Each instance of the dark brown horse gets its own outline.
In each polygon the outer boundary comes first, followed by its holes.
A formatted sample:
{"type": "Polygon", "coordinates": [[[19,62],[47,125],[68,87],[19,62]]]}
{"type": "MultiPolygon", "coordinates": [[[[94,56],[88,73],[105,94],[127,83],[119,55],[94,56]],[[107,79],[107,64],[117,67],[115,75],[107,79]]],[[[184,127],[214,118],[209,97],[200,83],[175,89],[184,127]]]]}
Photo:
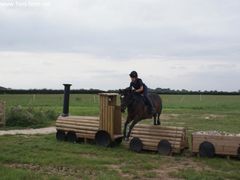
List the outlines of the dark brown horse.
{"type": "Polygon", "coordinates": [[[153,115],[148,113],[148,108],[146,104],[143,96],[138,93],[132,92],[131,88],[125,88],[127,89],[119,90],[119,91],[121,103],[121,111],[124,112],[127,107],[128,114],[127,119],[124,125],[124,129],[123,134],[125,139],[128,140],[132,129],[138,122],[144,119],[150,118],[154,117],[154,125],[160,125],[160,115],[162,111],[162,101],[159,95],[155,94],[149,94],[149,98],[150,98],[157,112],[153,115]],[[128,125],[131,121],[132,122],[129,128],[129,130],[127,134],[126,135],[126,130],[128,125]]]}

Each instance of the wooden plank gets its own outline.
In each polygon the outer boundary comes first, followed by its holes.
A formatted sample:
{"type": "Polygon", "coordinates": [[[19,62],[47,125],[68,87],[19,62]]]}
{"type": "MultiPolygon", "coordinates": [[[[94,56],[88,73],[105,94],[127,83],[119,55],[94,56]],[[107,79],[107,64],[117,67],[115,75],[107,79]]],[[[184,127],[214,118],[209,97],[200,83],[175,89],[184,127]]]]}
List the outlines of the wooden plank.
{"type": "Polygon", "coordinates": [[[56,127],[65,127],[79,129],[95,130],[99,130],[99,129],[96,125],[95,127],[83,126],[77,125],[79,126],[74,125],[64,124],[56,124],[56,127]]]}
{"type": "MultiPolygon", "coordinates": [[[[231,141],[214,141],[210,140],[212,141],[207,141],[215,145],[216,146],[222,146],[220,145],[226,146],[230,146],[239,147],[240,143],[239,142],[231,141]]],[[[194,140],[193,139],[194,143],[200,144],[206,140],[194,140]]]]}
{"type": "MultiPolygon", "coordinates": [[[[234,147],[220,146],[214,146],[215,148],[215,152],[216,154],[227,155],[237,155],[237,151],[238,147],[234,147]]],[[[199,152],[199,146],[200,148],[199,144],[194,144],[192,147],[192,152],[199,152]]]]}
{"type": "Polygon", "coordinates": [[[108,109],[108,131],[112,139],[113,139],[114,134],[113,133],[113,129],[112,124],[113,126],[113,119],[114,121],[113,116],[114,107],[113,106],[109,106],[108,109]]]}
{"type": "Polygon", "coordinates": [[[99,120],[99,117],[89,116],[69,116],[65,117],[59,116],[58,119],[61,120],[83,120],[81,119],[90,120],[99,120]]]}
{"type": "Polygon", "coordinates": [[[182,142],[182,138],[171,137],[167,136],[153,136],[147,135],[137,134],[133,134],[130,136],[135,137],[148,139],[159,140],[160,138],[160,140],[164,139],[169,140],[180,142],[182,142]]]}
{"type": "Polygon", "coordinates": [[[173,130],[176,131],[174,130],[178,131],[182,131],[186,129],[182,127],[178,127],[166,126],[158,126],[154,125],[142,124],[138,124],[134,127],[139,128],[147,129],[145,128],[156,129],[164,129],[173,130]]]}
{"type": "Polygon", "coordinates": [[[94,122],[84,121],[80,122],[82,121],[73,122],[75,121],[67,121],[57,120],[56,123],[71,124],[80,125],[84,125],[88,126],[86,125],[93,126],[99,126],[99,122],[94,122]]]}
{"type": "Polygon", "coordinates": [[[77,137],[80,138],[91,139],[95,139],[95,134],[88,134],[80,133],[76,133],[77,137]]]}
{"type": "Polygon", "coordinates": [[[123,135],[121,134],[115,134],[113,137],[113,139],[115,139],[123,137],[123,135]]]}
{"type": "MultiPolygon", "coordinates": [[[[158,143],[148,142],[143,142],[143,145],[146,146],[151,146],[156,148],[157,150],[158,143]]],[[[171,147],[173,147],[177,149],[180,149],[180,145],[173,145],[172,143],[171,147]]]]}
{"type": "Polygon", "coordinates": [[[176,134],[183,135],[184,133],[184,131],[175,131],[171,130],[157,129],[152,129],[148,128],[144,129],[140,128],[133,128],[132,132],[133,131],[143,132],[152,133],[163,133],[176,134]]]}
{"type": "Polygon", "coordinates": [[[144,135],[148,135],[154,137],[163,136],[168,137],[172,137],[184,139],[182,137],[184,136],[181,134],[168,133],[160,132],[153,132],[139,131],[132,131],[131,134],[135,135],[133,136],[144,135]]]}
{"type": "Polygon", "coordinates": [[[113,124],[114,128],[114,134],[120,134],[122,133],[121,131],[122,125],[121,118],[122,120],[121,113],[121,107],[119,106],[115,106],[114,117],[114,126],[113,124]]]}
{"type": "Polygon", "coordinates": [[[205,135],[193,135],[191,136],[195,139],[207,139],[222,140],[235,140],[240,142],[240,136],[223,136],[225,135],[221,136],[213,135],[215,136],[211,135],[213,136],[205,135]]]}
{"type": "Polygon", "coordinates": [[[99,129],[99,127],[97,126],[90,126],[80,125],[68,124],[60,123],[56,123],[56,127],[70,127],[84,129],[99,129]]]}
{"type": "MultiPolygon", "coordinates": [[[[157,140],[155,139],[153,139],[139,138],[142,140],[143,144],[150,143],[152,143],[156,145],[157,147],[158,143],[162,140],[161,139],[157,140]]],[[[170,145],[174,146],[177,145],[175,146],[180,146],[180,142],[173,141],[171,140],[167,140],[172,144],[170,145]]]]}
{"type": "Polygon", "coordinates": [[[93,119],[86,119],[82,118],[81,120],[81,118],[77,119],[73,119],[67,118],[69,119],[65,118],[67,119],[58,118],[57,121],[66,121],[79,122],[94,122],[92,123],[96,122],[94,123],[99,123],[99,120],[95,119],[97,120],[93,119]]]}
{"type": "Polygon", "coordinates": [[[72,128],[62,127],[58,127],[55,129],[60,130],[62,130],[68,132],[70,131],[78,133],[93,134],[94,132],[94,135],[97,131],[92,130],[91,132],[91,130],[87,130],[72,128]]]}
{"type": "Polygon", "coordinates": [[[149,131],[155,131],[157,132],[161,131],[170,132],[180,133],[184,133],[184,130],[176,130],[172,129],[164,128],[160,126],[150,126],[142,127],[136,126],[132,129],[134,130],[149,131]]]}

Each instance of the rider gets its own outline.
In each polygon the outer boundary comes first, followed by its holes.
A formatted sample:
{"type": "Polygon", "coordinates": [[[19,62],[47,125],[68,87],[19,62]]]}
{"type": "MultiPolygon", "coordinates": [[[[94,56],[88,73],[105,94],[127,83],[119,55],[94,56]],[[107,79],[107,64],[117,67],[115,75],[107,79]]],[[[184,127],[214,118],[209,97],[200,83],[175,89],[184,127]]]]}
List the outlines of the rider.
{"type": "Polygon", "coordinates": [[[132,71],[129,75],[131,79],[130,88],[131,89],[135,92],[140,94],[144,96],[146,100],[146,102],[148,106],[149,113],[154,114],[156,113],[151,100],[150,99],[148,95],[148,89],[147,87],[139,77],[138,79],[138,73],[136,71],[132,71]]]}

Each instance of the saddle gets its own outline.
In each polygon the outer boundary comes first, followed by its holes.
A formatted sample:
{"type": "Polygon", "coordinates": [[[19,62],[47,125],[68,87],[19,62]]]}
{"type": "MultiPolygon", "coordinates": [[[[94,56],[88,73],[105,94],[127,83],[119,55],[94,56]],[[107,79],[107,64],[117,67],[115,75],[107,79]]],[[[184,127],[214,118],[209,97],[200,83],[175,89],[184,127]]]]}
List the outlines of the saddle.
{"type": "Polygon", "coordinates": [[[146,106],[149,106],[148,102],[147,97],[146,97],[142,94],[136,94],[137,97],[141,98],[146,106]]]}

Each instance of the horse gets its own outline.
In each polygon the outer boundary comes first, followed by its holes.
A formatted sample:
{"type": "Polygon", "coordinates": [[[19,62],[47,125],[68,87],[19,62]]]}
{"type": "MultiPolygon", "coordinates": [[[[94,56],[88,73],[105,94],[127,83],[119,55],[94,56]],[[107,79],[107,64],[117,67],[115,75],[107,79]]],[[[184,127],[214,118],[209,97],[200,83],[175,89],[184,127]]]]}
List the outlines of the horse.
{"type": "Polygon", "coordinates": [[[160,120],[160,116],[162,112],[162,100],[160,96],[156,94],[152,93],[149,94],[149,97],[152,102],[152,103],[156,110],[156,113],[152,115],[153,114],[149,113],[148,108],[145,102],[144,98],[141,94],[134,92],[129,88],[125,88],[127,89],[121,89],[119,90],[121,105],[121,112],[124,113],[127,107],[128,114],[124,126],[123,135],[126,141],[127,140],[128,140],[133,127],[140,121],[144,119],[151,118],[153,117],[154,121],[153,124],[155,125],[159,125],[161,124],[160,120]],[[130,122],[132,122],[129,128],[129,130],[127,134],[126,135],[126,130],[130,122]]]}

